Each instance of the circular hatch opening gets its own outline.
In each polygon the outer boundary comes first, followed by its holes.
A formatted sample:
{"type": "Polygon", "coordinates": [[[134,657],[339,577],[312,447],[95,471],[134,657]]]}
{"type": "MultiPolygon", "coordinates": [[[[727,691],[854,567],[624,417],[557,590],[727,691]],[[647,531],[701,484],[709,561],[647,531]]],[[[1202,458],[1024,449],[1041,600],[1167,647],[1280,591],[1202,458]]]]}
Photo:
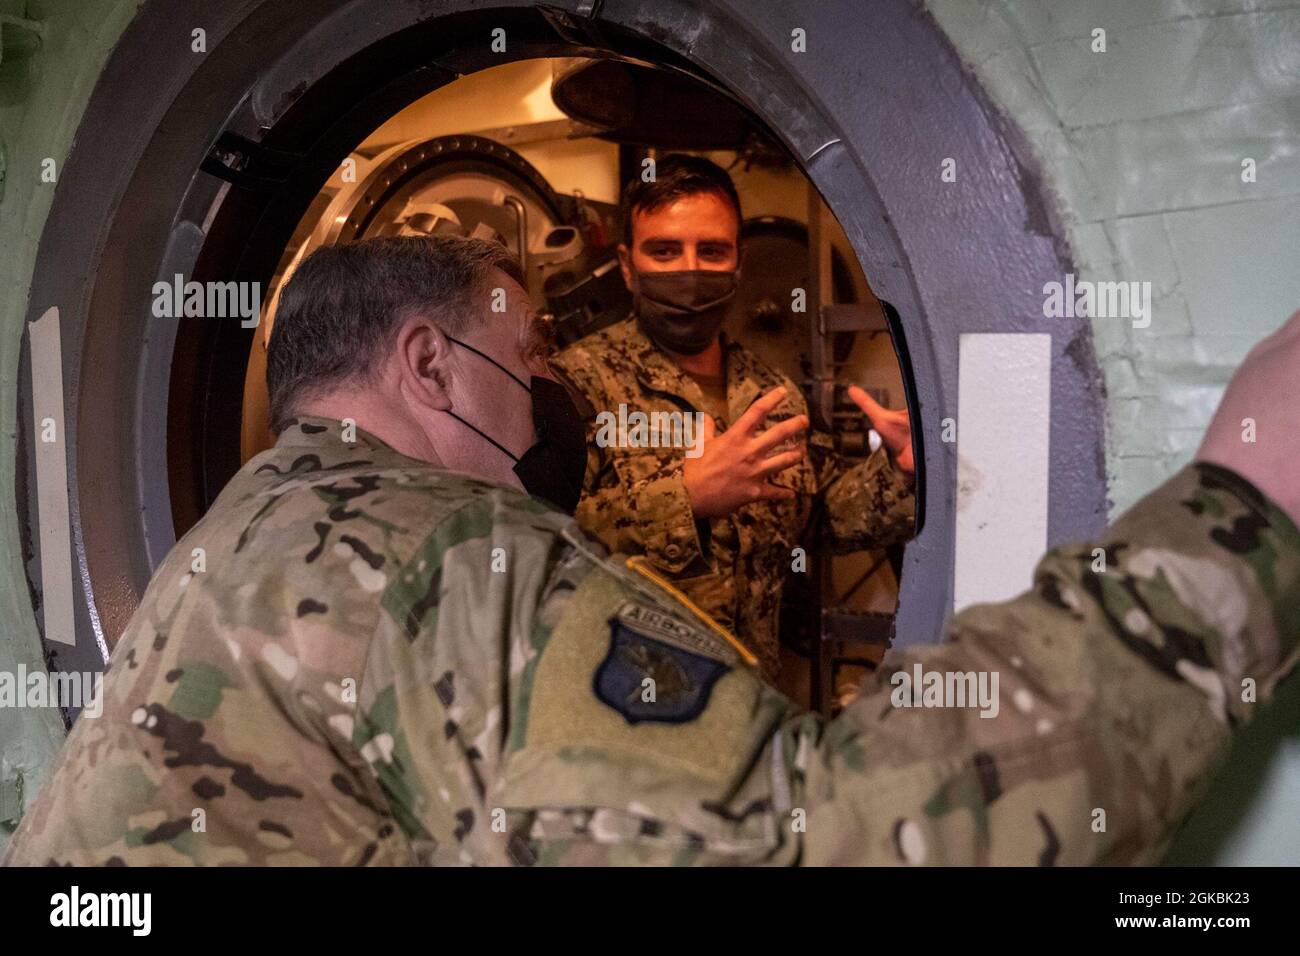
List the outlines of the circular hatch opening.
{"type": "MultiPolygon", "coordinates": [[[[77,644],[46,643],[52,667],[82,670],[101,659],[132,613],[155,565],[239,466],[246,449],[245,387],[256,331],[238,322],[167,319],[153,315],[153,287],[178,275],[192,281],[272,284],[310,211],[341,165],[384,119],[457,79],[506,63],[562,57],[641,62],[738,104],[791,157],[837,218],[847,243],[849,272],[864,273],[888,308],[888,326],[923,453],[924,532],[906,549],[900,603],[900,632],[925,638],[937,635],[951,607],[956,451],[928,437],[955,405],[958,338],[968,330],[1031,328],[1042,279],[1065,272],[1040,202],[1007,135],[934,26],[901,0],[881,4],[871,29],[837,22],[833,10],[800,12],[801,26],[827,46],[816,60],[786,55],[790,26],[781,13],[721,2],[667,0],[650,11],[614,0],[572,12],[535,4],[486,9],[470,0],[449,0],[435,17],[413,1],[304,5],[260,1],[240,4],[145,4],[106,63],[59,183],[32,277],[31,318],[56,304],[61,311],[77,627],[77,644]],[[963,238],[951,235],[950,216],[925,197],[934,190],[909,166],[951,154],[962,167],[985,171],[971,186],[963,238]],[[188,57],[191,23],[206,24],[207,51],[188,57]],[[137,65],[160,48],[179,51],[143,76],[137,65]]],[[[1053,354],[1051,538],[1094,530],[1104,516],[1100,400],[1086,327],[1057,331],[1053,354]]],[[[791,240],[779,225],[755,223],[770,251],[791,240]]],[[[24,517],[34,524],[34,492],[24,517]]]]}
{"type": "MultiPolygon", "coordinates": [[[[227,429],[203,433],[215,395],[196,396],[177,382],[243,383],[239,464],[275,443],[267,422],[265,358],[280,289],[301,260],[321,246],[387,235],[461,234],[485,236],[504,243],[520,260],[537,311],[550,315],[562,345],[629,317],[632,302],[620,274],[617,248],[625,235],[617,200],[626,182],[672,151],[705,156],[730,171],[742,206],[742,289],[727,318],[724,331],[813,395],[818,378],[859,383],[886,406],[906,405],[904,382],[889,336],[888,321],[843,231],[796,160],[766,128],[728,98],[693,79],[629,61],[574,57],[518,60],[462,77],[416,100],[383,122],[352,149],[303,213],[260,299],[264,305],[242,368],[233,352],[204,345],[213,333],[211,317],[181,321],[175,360],[210,364],[198,375],[172,368],[170,447],[183,447],[195,440],[213,443],[199,461],[221,470],[203,474],[181,462],[169,470],[171,498],[178,536],[200,516],[226,481],[233,458],[227,429]],[[583,118],[623,102],[654,104],[650,111],[620,110],[594,126],[583,118]],[[579,80],[585,85],[578,119],[561,112],[579,80]],[[814,336],[822,306],[842,324],[840,330],[814,336]]],[[[789,693],[806,702],[812,694],[809,661],[828,657],[816,687],[851,686],[884,653],[896,608],[902,549],[831,556],[810,531],[802,543],[815,573],[790,579],[782,625],[789,693]],[[816,654],[818,590],[824,591],[823,621],[839,620],[855,634],[832,653],[816,654]]],[[[823,429],[833,431],[844,455],[861,458],[873,450],[861,416],[841,392],[830,392],[823,429]]]]}

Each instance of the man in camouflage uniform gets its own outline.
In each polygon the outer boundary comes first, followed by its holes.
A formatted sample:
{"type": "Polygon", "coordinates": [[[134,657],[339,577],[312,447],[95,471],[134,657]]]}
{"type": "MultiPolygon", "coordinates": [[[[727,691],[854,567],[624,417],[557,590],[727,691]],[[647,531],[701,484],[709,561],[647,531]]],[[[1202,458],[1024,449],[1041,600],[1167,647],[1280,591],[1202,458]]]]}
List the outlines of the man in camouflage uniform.
{"type": "Polygon", "coordinates": [[[696,605],[742,638],[758,658],[765,677],[775,682],[780,672],[778,621],[782,590],[817,505],[824,511],[825,546],[837,553],[880,548],[910,537],[914,523],[910,426],[906,411],[892,412],[879,406],[859,387],[848,390],[885,441],[867,460],[840,458],[829,435],[813,432],[804,450],[779,451],[809,423],[801,391],[787,377],[718,332],[739,268],[740,203],[728,173],[706,159],[673,155],[658,161],[654,181],[631,183],[623,200],[626,240],[619,248],[624,278],[634,292],[635,316],[575,343],[554,360],[554,367],[584,399],[589,426],[587,477],[576,516],[583,528],[612,550],[642,556],[696,605]],[[705,414],[703,454],[660,440],[638,447],[609,443],[600,427],[603,416],[617,414],[620,408],[642,413],[705,414]]]}
{"type": "MultiPolygon", "coordinates": [[[[1037,865],[1155,861],[1237,728],[1272,691],[1300,654],[1300,448],[1289,424],[1300,376],[1300,315],[1254,352],[1228,391],[1195,464],[1143,499],[1098,541],[1056,548],[1038,566],[1033,589],[1009,603],[972,607],[954,619],[947,643],[889,656],[878,682],[831,723],[800,711],[746,666],[728,640],[584,536],[571,518],[513,489],[486,456],[483,479],[456,473],[474,447],[443,427],[442,406],[473,417],[465,389],[496,388],[498,408],[514,402],[490,368],[444,342],[456,333],[518,374],[530,368],[524,350],[501,349],[528,322],[524,306],[486,317],[442,335],[418,313],[354,355],[379,371],[285,394],[296,337],[337,314],[368,322],[347,283],[366,284],[360,245],[332,251],[348,266],[343,284],[322,282],[328,259],[307,260],[284,293],[269,356],[279,443],[250,461],[162,564],[112,658],[102,717],[81,719],[11,843],[6,862],[116,864],[988,863],[1037,865]],[[919,666],[936,673],[996,672],[1003,704],[990,719],[971,707],[899,707],[890,676],[919,666]],[[1258,443],[1242,444],[1236,424],[1247,415],[1258,421],[1258,443]],[[193,549],[206,549],[206,572],[192,571],[193,549]]],[[[496,267],[487,281],[523,292],[496,267]]],[[[418,262],[381,272],[410,277],[418,262]]],[[[451,239],[430,246],[451,257],[451,239]]]]}

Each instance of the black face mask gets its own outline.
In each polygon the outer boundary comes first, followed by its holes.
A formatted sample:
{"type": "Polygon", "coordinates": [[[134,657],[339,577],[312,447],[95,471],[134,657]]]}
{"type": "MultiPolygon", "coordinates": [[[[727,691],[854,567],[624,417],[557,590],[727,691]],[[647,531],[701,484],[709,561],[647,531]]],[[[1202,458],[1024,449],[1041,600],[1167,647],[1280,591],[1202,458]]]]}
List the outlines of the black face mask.
{"type": "Polygon", "coordinates": [[[652,272],[639,271],[635,274],[634,305],[639,328],[654,344],[674,353],[692,355],[700,353],[715,340],[725,318],[728,304],[736,294],[738,274],[734,271],[706,270],[684,270],[680,271],[652,272]]]}
{"type": "Polygon", "coordinates": [[[586,434],[585,427],[571,396],[563,386],[553,380],[534,375],[528,385],[494,359],[475,348],[449,336],[449,340],[490,362],[531,394],[533,422],[538,439],[520,458],[474,425],[449,410],[446,412],[516,462],[513,470],[529,494],[542,499],[570,515],[575,512],[582,490],[586,464],[586,434]]]}

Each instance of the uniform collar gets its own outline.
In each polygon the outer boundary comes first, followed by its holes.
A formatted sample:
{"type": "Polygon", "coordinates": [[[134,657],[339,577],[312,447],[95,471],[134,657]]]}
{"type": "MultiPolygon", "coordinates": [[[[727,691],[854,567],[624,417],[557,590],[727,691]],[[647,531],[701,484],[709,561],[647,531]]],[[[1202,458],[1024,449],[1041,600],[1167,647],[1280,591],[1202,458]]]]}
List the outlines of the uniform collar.
{"type": "Polygon", "coordinates": [[[349,427],[344,423],[348,422],[314,415],[302,415],[293,418],[277,438],[276,446],[309,447],[337,449],[342,448],[352,449],[363,448],[395,454],[401,454],[377,436],[354,424],[349,427]],[[348,435],[344,435],[344,428],[348,427],[348,435]]]}

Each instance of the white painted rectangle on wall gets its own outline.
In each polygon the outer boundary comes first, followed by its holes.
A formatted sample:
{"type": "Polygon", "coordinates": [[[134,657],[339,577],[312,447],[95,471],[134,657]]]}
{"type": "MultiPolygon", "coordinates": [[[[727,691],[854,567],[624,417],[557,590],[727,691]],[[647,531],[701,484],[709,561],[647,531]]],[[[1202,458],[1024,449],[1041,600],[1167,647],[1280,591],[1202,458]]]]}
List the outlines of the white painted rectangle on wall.
{"type": "Polygon", "coordinates": [[[1006,600],[1031,587],[1033,568],[1046,549],[1051,395],[1051,335],[1034,333],[964,334],[960,336],[957,435],[958,464],[955,535],[954,612],[976,603],[1006,600]]]}
{"type": "Polygon", "coordinates": [[[75,626],[71,564],[71,542],[63,394],[62,359],[59,309],[52,307],[29,326],[33,394],[34,450],[38,507],[42,606],[44,633],[47,640],[75,645],[75,626]],[[54,441],[44,441],[49,425],[54,441]]]}

